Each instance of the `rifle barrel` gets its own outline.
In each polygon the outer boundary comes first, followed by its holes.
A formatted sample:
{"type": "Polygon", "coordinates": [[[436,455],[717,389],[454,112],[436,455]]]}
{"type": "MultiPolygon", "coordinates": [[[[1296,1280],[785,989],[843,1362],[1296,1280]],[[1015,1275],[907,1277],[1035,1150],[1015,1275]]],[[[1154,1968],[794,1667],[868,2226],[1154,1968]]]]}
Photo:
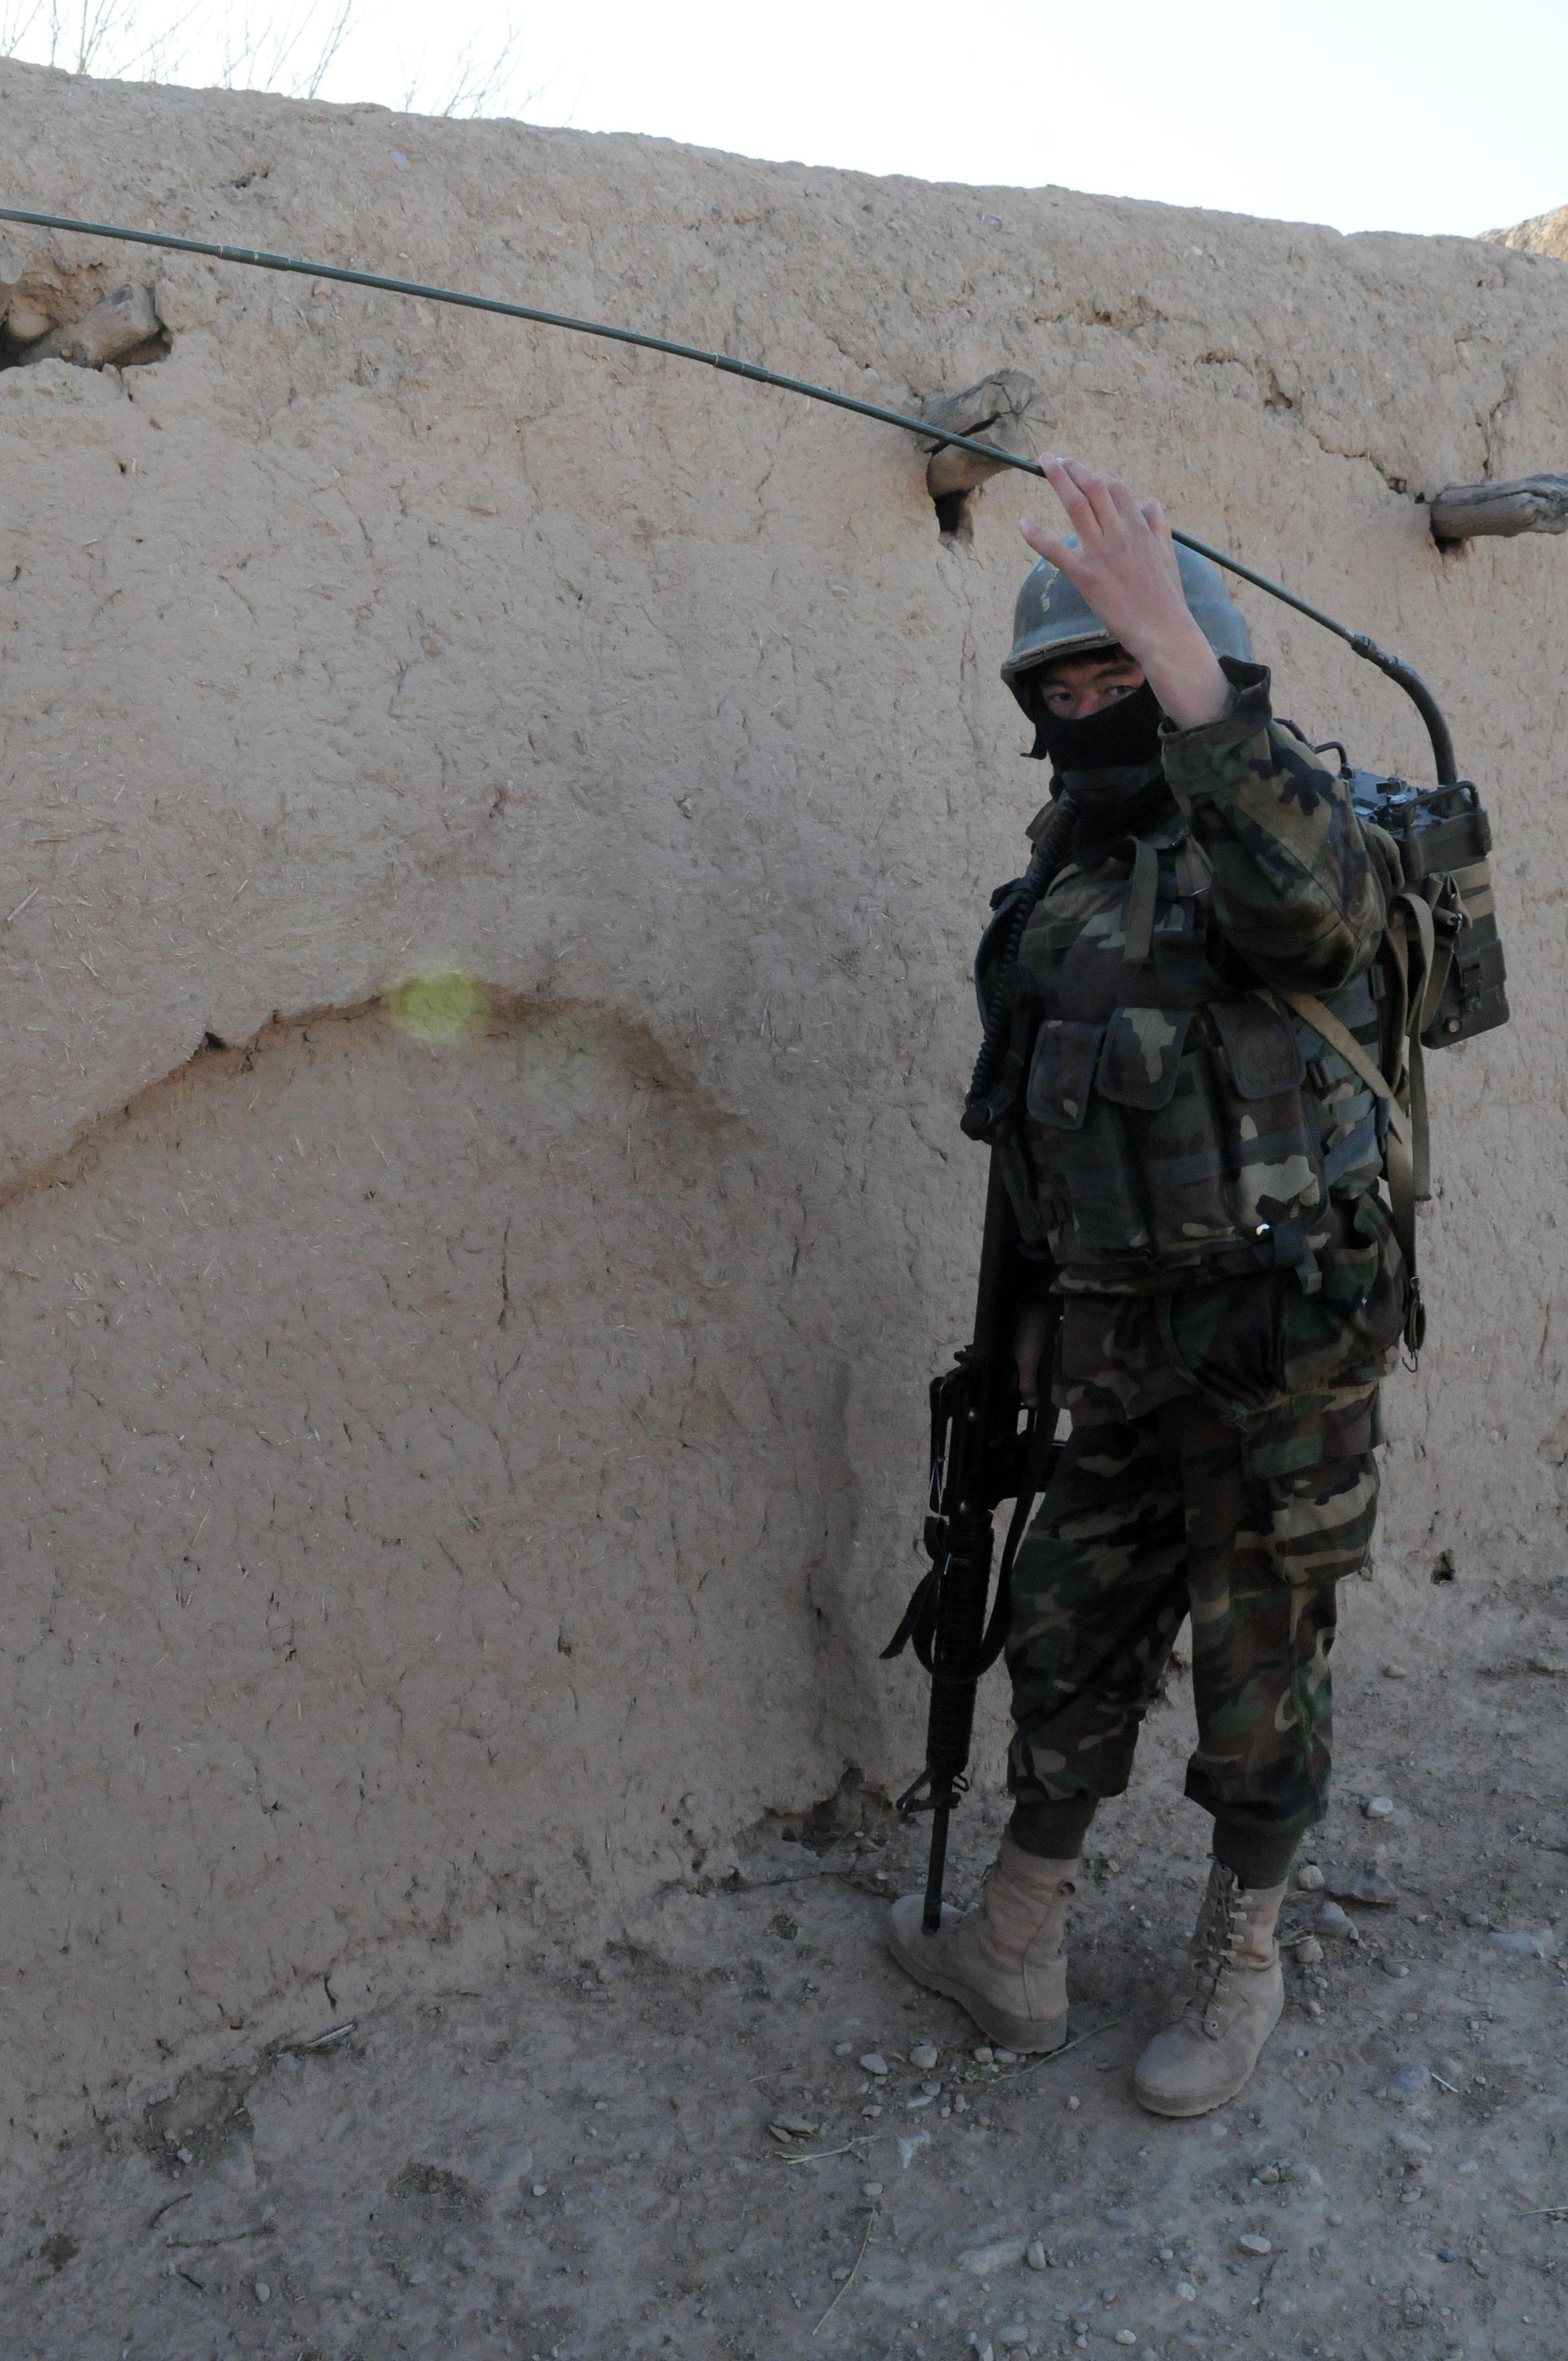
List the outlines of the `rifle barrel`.
{"type": "Polygon", "coordinates": [[[950,1807],[948,1802],[938,1802],[933,1806],[930,1845],[922,1924],[925,1931],[934,1933],[939,1930],[941,1923],[942,1899],[950,1807]]]}

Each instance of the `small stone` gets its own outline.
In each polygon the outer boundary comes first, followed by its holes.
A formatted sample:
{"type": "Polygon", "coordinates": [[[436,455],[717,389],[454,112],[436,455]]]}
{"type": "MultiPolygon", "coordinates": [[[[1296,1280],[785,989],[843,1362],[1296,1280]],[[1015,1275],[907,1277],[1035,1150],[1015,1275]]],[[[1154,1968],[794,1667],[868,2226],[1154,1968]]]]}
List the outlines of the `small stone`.
{"type": "Polygon", "coordinates": [[[536,2199],[544,2197],[548,2192],[547,2184],[541,2182],[537,2182],[532,2185],[532,2195],[536,2199]]]}
{"type": "Polygon", "coordinates": [[[1427,2064],[1412,2061],[1400,2066],[1390,2079],[1387,2087],[1387,2097],[1407,2104],[1427,2096],[1431,2077],[1427,2064]]]}
{"type": "Polygon", "coordinates": [[[1135,2345],[1136,2341],[1135,2334],[1129,2330],[1123,2330],[1116,2333],[1114,2342],[1119,2345],[1126,2347],[1135,2345]]]}
{"type": "Polygon", "coordinates": [[[1568,1664],[1562,1660],[1543,1653],[1530,1655],[1528,1668],[1540,1675],[1550,1676],[1561,1676],[1568,1672],[1568,1664]]]}
{"type": "Polygon", "coordinates": [[[269,2301],[271,2290],[269,2284],[263,2279],[258,2279],[254,2283],[254,2294],[258,2302],[264,2303],[269,2301]]]}
{"type": "Polygon", "coordinates": [[[928,2130],[923,2128],[917,2132],[899,2138],[897,2145],[901,2170],[907,2170],[921,2148],[930,2145],[931,2136],[928,2130]]]}
{"type": "Polygon", "coordinates": [[[982,2065],[991,2064],[994,2054],[991,2047],[982,2045],[975,2048],[971,2052],[974,2061],[982,2065]]]}
{"type": "Polygon", "coordinates": [[[1314,1920],[1315,1928],[1320,1935],[1359,1942],[1359,1931],[1346,1912],[1335,1903],[1329,1901],[1321,1905],[1314,1920]]]}
{"type": "Polygon", "coordinates": [[[927,2081],[923,2082],[921,2087],[923,2095],[928,2099],[935,2098],[940,2094],[942,2086],[938,2081],[927,2081]]]}
{"type": "Polygon", "coordinates": [[[1238,2244],[1244,2252],[1259,2257],[1266,2256],[1272,2252],[1272,2242],[1266,2237],[1257,2233],[1245,2233],[1239,2237],[1238,2244]]]}
{"type": "Polygon", "coordinates": [[[1434,2152],[1431,2145],[1420,2135],[1410,2131],[1400,2130],[1392,2134],[1393,2144],[1405,2154],[1415,2158],[1430,2158],[1434,2152]]]}
{"type": "Polygon", "coordinates": [[[1182,2279],[1178,2281],[1177,2290],[1178,2298],[1185,2301],[1192,2301],[1196,2300],[1196,2287],[1190,2280],[1182,2279]]]}
{"type": "Polygon", "coordinates": [[[1370,1866],[1342,1866],[1331,1864],[1325,1873],[1326,1890],[1333,1898],[1376,1907],[1393,1907],[1398,1901],[1398,1889],[1379,1870],[1370,1866]]]}
{"type": "Polygon", "coordinates": [[[1364,1816],[1368,1818],[1380,1818],[1391,1817],[1396,1809],[1392,1797],[1378,1795],[1365,1798],[1362,1806],[1364,1816]]]}
{"type": "Polygon", "coordinates": [[[839,2041],[833,2046],[833,2053],[836,2057],[842,2058],[848,2057],[852,2054],[852,2044],[847,2041],[839,2041]]]}
{"type": "Polygon", "coordinates": [[[998,2048],[992,2051],[992,2062],[1000,2066],[1013,2065],[1018,2061],[1016,2054],[1005,2048],[998,2048]]]}
{"type": "Polygon", "coordinates": [[[1299,1964],[1305,1966],[1314,1966],[1321,1963],[1325,1955],[1321,1945],[1315,1937],[1309,1936],[1292,1947],[1293,1955],[1299,1964]]]}
{"type": "Polygon", "coordinates": [[[177,2160],[183,2165],[190,2165],[193,2160],[193,2152],[185,2146],[180,2146],[177,2150],[177,2160]]]}
{"type": "Polygon", "coordinates": [[[1316,1863],[1304,1863],[1296,1872],[1296,1883],[1301,1891],[1311,1892],[1323,1890],[1325,1883],[1324,1872],[1316,1863]]]}
{"type": "Polygon", "coordinates": [[[868,2074],[877,2078],[886,2077],[888,2070],[887,2062],[879,2052],[872,2051],[861,2055],[858,2060],[859,2067],[868,2074]]]}
{"type": "Polygon", "coordinates": [[[1256,2178],[1261,2185],[1271,2186],[1276,2185],[1279,2182],[1281,2176],[1279,2169],[1277,2165],[1269,2164],[1261,2169],[1256,2178]]]}
{"type": "Polygon", "coordinates": [[[1044,2270],[1047,2266],[1047,2256],[1044,2243],[1037,2238],[1030,2241],[1025,2250],[1025,2262],[1029,2268],[1037,2271],[1044,2270]]]}
{"type": "Polygon", "coordinates": [[[770,2125],[770,2129],[792,2137],[811,2137],[817,2135],[820,2125],[795,2114],[780,2114],[770,2125]]]}
{"type": "Polygon", "coordinates": [[[527,2144],[510,2143],[498,2150],[486,2181],[487,2191],[494,2199],[510,2195],[532,2166],[532,2149],[527,2144]]]}
{"type": "Polygon", "coordinates": [[[918,2070],[928,2071],[937,2067],[939,2061],[939,2053],[936,2047],[928,2043],[922,2043],[912,2048],[909,2053],[909,2063],[918,2070]]]}
{"type": "Polygon", "coordinates": [[[862,2185],[862,2194],[873,2198],[880,2197],[883,2192],[883,2184],[880,2181],[870,2181],[862,2185]]]}
{"type": "Polygon", "coordinates": [[[1174,2259],[1174,2250],[1168,2246],[1163,2246],[1157,2250],[1157,2258],[1163,2263],[1168,2263],[1174,2259]]]}
{"type": "Polygon", "coordinates": [[[1103,2211],[1102,2218],[1108,2226],[1122,2229],[1133,2229],[1136,2227],[1135,2216],[1125,2208],[1113,2207],[1103,2211]]]}
{"type": "Polygon", "coordinates": [[[978,2277],[984,2279],[1017,2265],[1025,2259],[1027,2242],[1023,2235],[991,2242],[965,2252],[959,2257],[961,2268],[978,2277]]]}
{"type": "Polygon", "coordinates": [[[1027,2345],[1031,2332],[1025,2324],[1014,2323],[998,2332],[995,2342],[1003,2348],[1010,2350],[1027,2345]]]}
{"type": "Polygon", "coordinates": [[[1076,2096],[1069,2096],[1065,2103],[1069,2112],[1076,2112],[1080,2110],[1081,2101],[1076,2096]]]}
{"type": "Polygon", "coordinates": [[[1390,1662],[1384,1664],[1382,1670],[1385,1677],[1393,1680],[1401,1680],[1407,1677],[1406,1668],[1398,1664],[1390,1662]]]}
{"type": "Polygon", "coordinates": [[[1385,1958],[1381,1962],[1384,1972],[1390,1977],[1397,1980],[1408,1978],[1409,1971],[1409,1965],[1385,1958]]]}
{"type": "Polygon", "coordinates": [[[1548,1958],[1552,1945],[1551,1930],[1539,1931],[1494,1929],[1486,1935],[1488,1945],[1496,1950],[1513,1956],[1548,1958]]]}

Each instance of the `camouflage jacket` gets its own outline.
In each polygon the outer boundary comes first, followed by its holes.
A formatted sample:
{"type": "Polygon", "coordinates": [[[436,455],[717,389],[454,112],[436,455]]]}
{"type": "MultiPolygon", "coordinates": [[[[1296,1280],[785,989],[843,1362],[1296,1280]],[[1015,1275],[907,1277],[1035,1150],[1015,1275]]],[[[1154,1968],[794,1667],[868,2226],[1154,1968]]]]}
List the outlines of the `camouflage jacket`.
{"type": "Polygon", "coordinates": [[[1259,1408],[1305,1391],[1372,1380],[1396,1334],[1402,1296],[1397,1248],[1377,1191],[1384,1111],[1358,1077],[1283,995],[1312,994],[1376,1057],[1380,1035],[1373,962],[1385,924],[1387,883],[1342,783],[1290,726],[1272,719],[1266,668],[1225,659],[1231,698],[1214,723],[1163,735],[1162,763],[1174,804],[1091,865],[1064,868],[1030,918],[1013,989],[1027,996],[1034,1031],[1024,1107],[998,1145],[1026,1249],[1048,1259],[1067,1304],[1058,1394],[1078,1409],[1092,1395],[1131,1416],[1192,1382],[1230,1403],[1259,1408]]]}

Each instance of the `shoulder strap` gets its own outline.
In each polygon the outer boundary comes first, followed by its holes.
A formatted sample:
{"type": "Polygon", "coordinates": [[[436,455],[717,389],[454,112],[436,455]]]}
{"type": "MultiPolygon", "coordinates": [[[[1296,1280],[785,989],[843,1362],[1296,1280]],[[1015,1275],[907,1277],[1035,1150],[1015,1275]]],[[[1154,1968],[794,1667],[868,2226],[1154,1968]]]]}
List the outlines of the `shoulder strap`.
{"type": "MultiPolygon", "coordinates": [[[[1406,1343],[1412,1353],[1418,1352],[1425,1331],[1417,1266],[1416,1205],[1417,1196],[1417,1093],[1411,1089],[1409,1106],[1401,1104],[1401,1095],[1347,1027],[1313,994],[1281,989],[1281,996],[1350,1066],[1387,1109],[1387,1140],[1386,1164],[1394,1228],[1409,1279],[1409,1303],[1407,1314],[1406,1343]]],[[[1425,1077],[1421,1074],[1419,1096],[1421,1160],[1425,1159],[1425,1077]]],[[[1420,1032],[1412,1032],[1418,1060],[1420,1055],[1420,1032]]],[[[1417,990],[1410,997],[1419,1008],[1422,995],[1417,990]]]]}

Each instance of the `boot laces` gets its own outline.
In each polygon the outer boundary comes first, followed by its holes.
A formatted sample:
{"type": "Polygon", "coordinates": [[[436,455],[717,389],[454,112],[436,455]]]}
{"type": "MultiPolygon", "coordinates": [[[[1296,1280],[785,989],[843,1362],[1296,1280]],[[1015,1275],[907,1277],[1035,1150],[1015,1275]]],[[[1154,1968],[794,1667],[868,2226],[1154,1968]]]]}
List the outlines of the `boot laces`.
{"type": "Polygon", "coordinates": [[[1210,1891],[1194,1938],[1192,1959],[1193,1986],[1186,2005],[1186,2013],[1203,2016],[1217,1996],[1222,1982],[1248,1931],[1248,1914],[1239,1883],[1210,1891]]]}

